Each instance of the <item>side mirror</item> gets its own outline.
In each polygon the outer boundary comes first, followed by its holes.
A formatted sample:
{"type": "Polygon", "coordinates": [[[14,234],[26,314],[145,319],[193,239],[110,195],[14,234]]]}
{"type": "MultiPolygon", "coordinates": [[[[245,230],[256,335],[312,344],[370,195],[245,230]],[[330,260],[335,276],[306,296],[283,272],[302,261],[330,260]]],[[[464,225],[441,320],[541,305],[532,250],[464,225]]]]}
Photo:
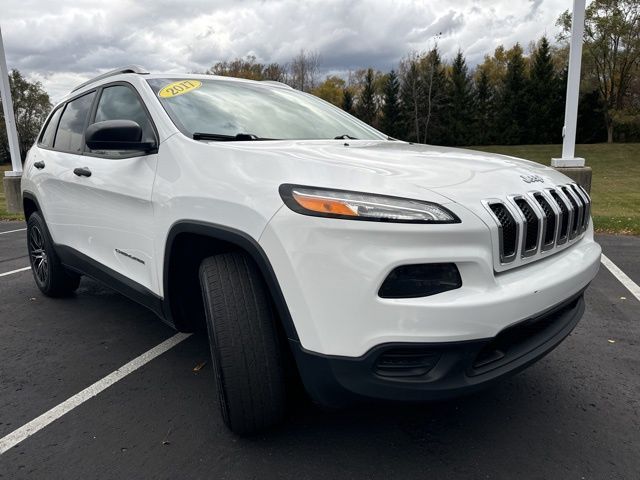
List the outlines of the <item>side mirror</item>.
{"type": "Polygon", "coordinates": [[[88,147],[92,150],[144,151],[149,151],[155,147],[154,142],[142,142],[142,130],[139,124],[130,120],[109,120],[98,122],[91,125],[87,128],[85,136],[85,141],[88,147]]]}

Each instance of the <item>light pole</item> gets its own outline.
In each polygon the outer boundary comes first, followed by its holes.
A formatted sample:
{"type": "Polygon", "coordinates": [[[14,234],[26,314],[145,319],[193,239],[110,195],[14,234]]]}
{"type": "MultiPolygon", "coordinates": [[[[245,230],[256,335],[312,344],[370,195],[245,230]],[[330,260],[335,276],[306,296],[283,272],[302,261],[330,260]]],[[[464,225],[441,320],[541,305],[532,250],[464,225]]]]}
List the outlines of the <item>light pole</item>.
{"type": "Polygon", "coordinates": [[[1,29],[0,27],[0,97],[2,101],[5,122],[12,165],[12,171],[5,171],[5,177],[3,180],[7,207],[7,211],[11,213],[18,213],[22,211],[20,188],[20,183],[22,172],[22,165],[14,112],[9,82],[8,72],[1,29]]]}
{"type": "Polygon", "coordinates": [[[573,7],[569,59],[565,111],[565,118],[563,130],[563,138],[562,157],[551,159],[551,165],[571,177],[590,191],[591,184],[591,169],[585,166],[585,158],[575,157],[576,130],[579,96],[581,63],[585,16],[585,0],[573,0],[573,7]]]}

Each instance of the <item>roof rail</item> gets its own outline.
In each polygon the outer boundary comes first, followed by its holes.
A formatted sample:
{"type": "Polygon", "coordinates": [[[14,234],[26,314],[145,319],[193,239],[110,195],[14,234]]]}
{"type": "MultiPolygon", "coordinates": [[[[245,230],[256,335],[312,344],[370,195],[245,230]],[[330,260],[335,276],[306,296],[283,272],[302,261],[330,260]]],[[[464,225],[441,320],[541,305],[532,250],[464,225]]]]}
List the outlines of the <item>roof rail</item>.
{"type": "Polygon", "coordinates": [[[112,70],[100,75],[93,78],[75,87],[71,92],[74,92],[80,89],[93,83],[108,77],[126,73],[147,74],[151,73],[144,68],[138,65],[128,65],[123,67],[112,70]]]}

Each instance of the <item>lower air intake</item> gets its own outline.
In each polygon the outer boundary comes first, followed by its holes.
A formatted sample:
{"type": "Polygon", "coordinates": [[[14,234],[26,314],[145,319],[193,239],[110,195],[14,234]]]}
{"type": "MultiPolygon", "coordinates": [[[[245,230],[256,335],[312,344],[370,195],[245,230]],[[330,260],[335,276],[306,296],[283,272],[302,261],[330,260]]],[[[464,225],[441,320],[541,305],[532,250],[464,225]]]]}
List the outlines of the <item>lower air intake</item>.
{"type": "Polygon", "coordinates": [[[374,367],[374,371],[377,375],[385,377],[419,377],[425,375],[434,368],[440,358],[441,354],[434,351],[406,348],[406,349],[401,348],[385,351],[377,360],[374,367]]]}

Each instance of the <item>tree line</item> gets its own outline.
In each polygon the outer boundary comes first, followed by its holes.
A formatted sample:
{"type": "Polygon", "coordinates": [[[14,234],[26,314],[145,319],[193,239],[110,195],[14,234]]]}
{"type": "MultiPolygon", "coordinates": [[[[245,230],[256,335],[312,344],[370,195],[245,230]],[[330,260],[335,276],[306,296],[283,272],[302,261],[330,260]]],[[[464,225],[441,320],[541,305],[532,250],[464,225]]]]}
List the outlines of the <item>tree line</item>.
{"type": "MultiPolygon", "coordinates": [[[[395,138],[422,143],[459,146],[470,145],[559,143],[561,139],[564,111],[566,71],[559,59],[544,36],[533,49],[531,55],[525,56],[521,47],[517,44],[508,50],[499,47],[471,72],[462,51],[458,51],[450,63],[444,61],[437,45],[425,53],[414,53],[404,58],[396,70],[385,73],[369,68],[355,73],[351,81],[343,85],[341,107],[395,138]]],[[[314,93],[322,97],[327,85],[321,84],[314,93]]],[[[338,84],[337,79],[326,79],[332,85],[338,84]]]]}
{"type": "Polygon", "coordinates": [[[446,145],[557,143],[561,141],[566,73],[565,62],[558,57],[565,52],[552,49],[547,39],[542,37],[530,56],[525,56],[519,44],[508,50],[499,47],[471,72],[461,50],[450,63],[444,61],[437,46],[424,53],[413,53],[402,59],[397,69],[386,72],[365,68],[350,72],[345,78],[335,75],[319,80],[320,61],[318,53],[302,51],[288,64],[261,64],[252,56],[217,63],[205,73],[259,80],[279,81],[315,95],[343,109],[394,138],[416,142],[446,145]]]}

